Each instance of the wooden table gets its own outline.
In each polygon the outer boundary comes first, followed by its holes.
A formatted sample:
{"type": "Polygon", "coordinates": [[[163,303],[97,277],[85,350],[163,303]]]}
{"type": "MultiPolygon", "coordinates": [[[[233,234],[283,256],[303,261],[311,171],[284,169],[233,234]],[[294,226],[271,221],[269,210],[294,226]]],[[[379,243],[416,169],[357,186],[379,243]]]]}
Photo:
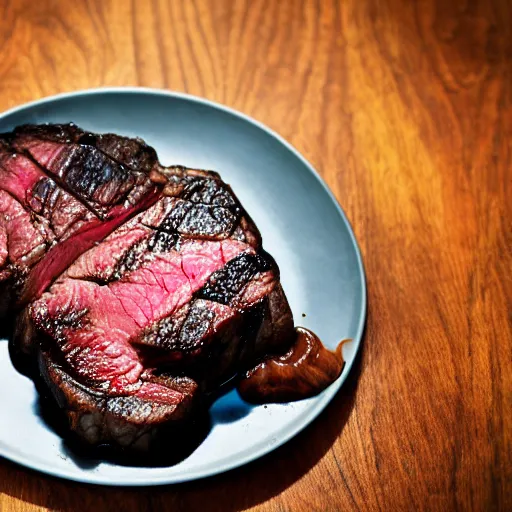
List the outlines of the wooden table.
{"type": "Polygon", "coordinates": [[[311,0],[302,1],[243,0],[63,1],[3,0],[0,11],[0,110],[57,92],[100,86],[137,85],[184,91],[219,101],[255,117],[283,135],[319,170],[346,211],[361,247],[368,276],[369,310],[363,353],[342,391],[317,421],[298,437],[265,458],[233,472],[187,485],[142,489],[110,489],[60,481],[0,460],[0,510],[127,511],[149,510],[210,511],[266,510],[270,511],[405,510],[512,510],[512,2],[503,1],[311,0]]]}

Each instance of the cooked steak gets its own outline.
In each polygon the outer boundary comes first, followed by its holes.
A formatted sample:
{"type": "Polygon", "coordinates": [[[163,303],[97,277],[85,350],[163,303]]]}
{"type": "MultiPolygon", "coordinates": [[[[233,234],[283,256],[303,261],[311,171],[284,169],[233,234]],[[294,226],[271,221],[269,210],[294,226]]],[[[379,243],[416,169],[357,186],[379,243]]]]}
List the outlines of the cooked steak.
{"type": "MultiPolygon", "coordinates": [[[[67,417],[72,433],[93,445],[106,444],[124,449],[147,450],[166,432],[191,420],[206,403],[203,398],[240,372],[249,370],[267,356],[283,354],[294,344],[295,334],[292,315],[279,281],[279,271],[274,259],[262,249],[260,234],[228,185],[215,172],[159,165],[155,151],[139,139],[89,133],[73,125],[23,126],[0,138],[0,280],[3,302],[0,311],[18,311],[18,318],[11,344],[13,356],[33,362],[33,378],[41,380],[67,417]]],[[[265,397],[284,397],[267,391],[265,397]]],[[[266,374],[258,373],[259,383],[266,374]]]]}

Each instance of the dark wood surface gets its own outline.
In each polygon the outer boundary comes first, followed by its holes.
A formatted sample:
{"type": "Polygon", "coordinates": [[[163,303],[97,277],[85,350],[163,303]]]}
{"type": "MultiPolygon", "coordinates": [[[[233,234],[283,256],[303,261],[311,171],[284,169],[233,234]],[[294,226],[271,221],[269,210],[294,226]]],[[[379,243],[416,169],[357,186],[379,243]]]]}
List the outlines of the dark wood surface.
{"type": "Polygon", "coordinates": [[[253,0],[86,1],[4,0],[0,3],[0,110],[62,91],[113,85],[139,85],[184,91],[219,101],[255,117],[283,135],[319,170],[349,216],[362,250],[368,276],[369,310],[364,348],[353,373],[332,404],[311,427],[271,455],[231,473],[185,485],[143,489],[110,489],[60,481],[0,460],[0,511],[74,510],[287,511],[512,510],[512,1],[406,0],[289,1],[253,0]]]}

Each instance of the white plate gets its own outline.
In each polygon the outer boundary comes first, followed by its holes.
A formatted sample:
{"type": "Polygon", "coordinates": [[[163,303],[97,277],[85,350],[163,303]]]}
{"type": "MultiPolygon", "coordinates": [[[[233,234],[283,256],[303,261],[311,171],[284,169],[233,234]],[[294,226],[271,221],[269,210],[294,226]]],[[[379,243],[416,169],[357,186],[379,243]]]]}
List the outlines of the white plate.
{"type": "Polygon", "coordinates": [[[315,331],[329,348],[333,348],[345,337],[354,341],[342,347],[346,365],[340,378],[319,396],[295,403],[252,407],[245,404],[234,390],[216,401],[211,410],[212,428],[206,439],[187,459],[171,467],[127,467],[99,461],[81,459],[69,452],[58,435],[50,429],[38,414],[37,394],[31,381],[15,372],[10,362],[6,341],[0,340],[0,401],[0,455],[28,467],[53,475],[78,481],[111,485],[155,485],[187,481],[219,473],[240,466],[269,452],[293,437],[320,413],[346,380],[361,342],[366,312],[365,278],[359,250],[346,217],[325,184],[300,154],[281,138],[264,126],[242,114],[212,102],[185,95],[153,90],[133,89],[100,89],[61,95],[28,104],[7,112],[0,117],[0,133],[24,123],[73,122],[91,131],[116,133],[142,137],[156,149],[163,164],[178,163],[194,167],[214,169],[230,184],[261,231],[265,248],[274,256],[280,266],[283,285],[297,323],[315,331]]]}

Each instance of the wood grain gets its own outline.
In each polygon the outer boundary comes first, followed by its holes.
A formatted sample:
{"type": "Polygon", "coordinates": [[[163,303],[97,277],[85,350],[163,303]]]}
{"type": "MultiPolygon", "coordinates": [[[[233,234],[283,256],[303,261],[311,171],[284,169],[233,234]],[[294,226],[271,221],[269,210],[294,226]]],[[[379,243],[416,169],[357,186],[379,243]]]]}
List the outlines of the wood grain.
{"type": "Polygon", "coordinates": [[[201,95],[239,109],[277,130],[303,153],[321,173],[348,214],[362,249],[368,277],[369,313],[363,354],[342,392],[314,424],[287,445],[259,461],[234,472],[190,484],[158,489],[111,489],[64,482],[28,471],[4,460],[0,461],[0,511],[148,510],[289,511],[512,510],[512,4],[506,0],[363,0],[331,1],[213,0],[125,1],[3,0],[0,6],[0,110],[50,94],[95,86],[136,85],[167,88],[201,95]]]}

